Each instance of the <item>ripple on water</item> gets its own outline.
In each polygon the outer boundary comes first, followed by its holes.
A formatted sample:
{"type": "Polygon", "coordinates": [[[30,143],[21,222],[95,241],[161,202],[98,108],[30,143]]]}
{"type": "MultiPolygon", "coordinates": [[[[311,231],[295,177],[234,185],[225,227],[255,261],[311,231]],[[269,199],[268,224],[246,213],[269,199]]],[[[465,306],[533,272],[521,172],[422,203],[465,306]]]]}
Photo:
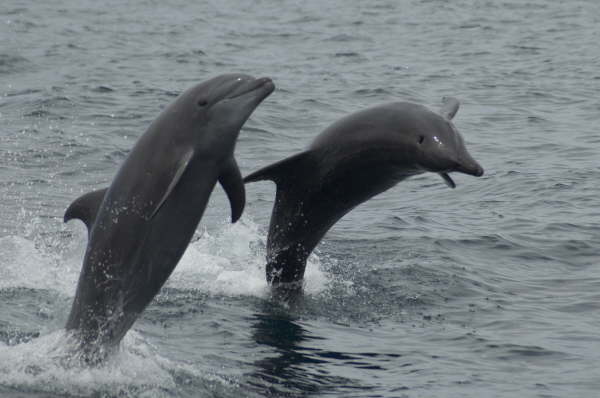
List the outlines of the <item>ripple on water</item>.
{"type": "Polygon", "coordinates": [[[26,58],[22,56],[15,54],[0,53],[0,75],[5,74],[7,75],[15,73],[21,73],[28,70],[32,68],[32,63],[26,58]]]}

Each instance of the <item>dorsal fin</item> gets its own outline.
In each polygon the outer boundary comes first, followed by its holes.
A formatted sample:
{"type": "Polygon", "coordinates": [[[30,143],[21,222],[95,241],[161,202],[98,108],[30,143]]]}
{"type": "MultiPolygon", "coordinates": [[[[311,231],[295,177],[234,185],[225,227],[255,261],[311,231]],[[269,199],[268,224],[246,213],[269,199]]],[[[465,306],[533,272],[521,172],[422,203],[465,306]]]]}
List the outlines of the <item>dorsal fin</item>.
{"type": "Polygon", "coordinates": [[[271,180],[278,184],[282,181],[283,178],[289,177],[293,180],[294,172],[297,168],[307,167],[311,161],[310,151],[304,151],[277,162],[274,163],[248,175],[244,179],[244,183],[266,180],[271,180]]]}
{"type": "Polygon", "coordinates": [[[454,117],[457,112],[459,108],[460,104],[459,100],[454,97],[442,97],[442,106],[440,109],[440,114],[445,118],[450,120],[454,117]]]}
{"type": "Polygon", "coordinates": [[[74,200],[69,206],[65,212],[64,217],[64,221],[65,223],[72,219],[80,219],[86,226],[89,232],[94,222],[100,206],[108,188],[105,188],[87,193],[74,200]]]}
{"type": "Polygon", "coordinates": [[[218,180],[225,191],[230,202],[231,208],[231,217],[232,223],[235,223],[242,215],[245,204],[245,190],[241,176],[241,174],[237,164],[235,158],[231,157],[224,165],[219,175],[218,180]]]}

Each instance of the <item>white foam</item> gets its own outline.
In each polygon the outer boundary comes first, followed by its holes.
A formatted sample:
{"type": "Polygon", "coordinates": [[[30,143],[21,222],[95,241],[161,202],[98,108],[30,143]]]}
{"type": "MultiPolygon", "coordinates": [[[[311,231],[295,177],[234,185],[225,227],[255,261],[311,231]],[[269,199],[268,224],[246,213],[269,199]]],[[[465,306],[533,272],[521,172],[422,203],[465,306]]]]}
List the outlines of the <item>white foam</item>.
{"type": "MultiPolygon", "coordinates": [[[[234,296],[247,295],[265,297],[269,291],[265,278],[265,236],[251,219],[244,217],[235,224],[224,222],[216,227],[213,233],[205,231],[190,244],[166,285],[176,288],[201,290],[208,293],[234,296]]],[[[8,236],[0,238],[0,289],[12,287],[24,287],[38,289],[51,289],[73,297],[79,275],[87,241],[87,232],[83,224],[76,222],[67,223],[62,232],[68,232],[59,238],[53,239],[43,238],[36,234],[39,219],[33,219],[29,224],[27,236],[8,236]]],[[[310,294],[317,294],[325,289],[330,279],[328,275],[320,269],[321,261],[317,255],[313,253],[308,259],[305,277],[305,293],[310,294]]]]}
{"type": "Polygon", "coordinates": [[[11,387],[21,391],[25,390],[81,396],[87,396],[104,392],[111,396],[163,396],[165,392],[176,388],[176,384],[168,370],[177,367],[168,360],[157,355],[152,347],[136,331],[130,331],[124,339],[119,352],[111,356],[101,366],[95,367],[82,366],[73,355],[71,342],[66,332],[61,330],[28,342],[13,346],[0,345],[0,384],[6,387],[11,387]]]}
{"type": "MultiPolygon", "coordinates": [[[[133,397],[174,395],[178,385],[172,376],[179,371],[200,379],[216,378],[218,383],[228,383],[216,374],[206,374],[193,365],[180,362],[175,363],[157,354],[152,346],[132,328],[126,335],[118,352],[99,367],[82,367],[78,358],[73,356],[72,342],[63,329],[20,344],[7,345],[0,342],[0,385],[17,390],[79,396],[99,395],[133,397]]],[[[213,294],[236,296],[249,295],[263,297],[268,296],[268,287],[265,278],[265,238],[256,224],[246,217],[236,224],[222,223],[211,233],[205,232],[191,243],[168,283],[172,288],[193,289],[213,294]]],[[[66,228],[52,238],[37,236],[35,225],[26,236],[8,236],[0,238],[0,289],[15,287],[56,290],[67,296],[73,296],[87,242],[87,232],[81,223],[70,223],[66,228]]],[[[321,270],[319,257],[313,254],[307,263],[305,289],[308,294],[318,293],[325,289],[329,281],[328,275],[321,270]]]]}
{"type": "MultiPolygon", "coordinates": [[[[168,286],[185,289],[196,289],[210,293],[235,296],[244,295],[263,297],[267,295],[269,289],[265,277],[265,237],[260,233],[257,225],[247,217],[243,218],[235,224],[224,223],[215,233],[211,234],[205,231],[198,240],[193,241],[189,246],[168,283],[168,286]]],[[[320,268],[320,261],[317,255],[312,254],[308,261],[305,276],[305,291],[309,294],[315,294],[325,289],[329,278],[320,268]]]]}
{"type": "Polygon", "coordinates": [[[72,241],[66,244],[53,246],[46,244],[35,237],[7,236],[0,238],[0,289],[14,287],[21,287],[37,289],[49,289],[56,290],[66,295],[73,295],[80,269],[87,238],[83,230],[83,234],[75,234],[72,241]]]}

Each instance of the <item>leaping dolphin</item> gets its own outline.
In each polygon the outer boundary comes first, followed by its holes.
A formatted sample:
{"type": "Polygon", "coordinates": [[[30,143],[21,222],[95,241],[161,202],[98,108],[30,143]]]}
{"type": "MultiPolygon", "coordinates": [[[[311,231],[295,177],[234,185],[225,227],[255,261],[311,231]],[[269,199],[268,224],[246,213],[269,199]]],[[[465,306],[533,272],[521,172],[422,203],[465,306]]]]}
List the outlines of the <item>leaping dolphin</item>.
{"type": "Polygon", "coordinates": [[[445,98],[440,113],[435,113],[423,106],[406,102],[388,103],[357,112],[338,120],[317,136],[307,150],[265,167],[245,177],[244,183],[270,179],[276,183],[276,196],[270,223],[267,242],[267,281],[274,285],[297,283],[302,281],[308,256],[326,233],[338,220],[355,207],[376,195],[387,190],[406,178],[429,171],[439,174],[450,187],[454,188],[455,184],[448,173],[459,172],[475,176],[483,175],[483,169],[467,152],[462,138],[451,121],[460,106],[456,98],[445,98]]]}
{"type": "Polygon", "coordinates": [[[225,74],[211,79],[185,91],[159,115],[137,142],[125,160],[109,187],[83,195],[71,204],[64,215],[65,222],[74,218],[82,220],[88,228],[88,244],[75,296],[66,327],[76,335],[88,362],[102,360],[108,349],[118,344],[140,314],[162,287],[185,251],[202,216],[217,180],[224,187],[231,204],[232,222],[237,221],[243,212],[245,201],[245,191],[240,172],[233,155],[236,142],[240,129],[254,110],[274,89],[274,85],[269,78],[256,79],[244,74],[225,74]]]}

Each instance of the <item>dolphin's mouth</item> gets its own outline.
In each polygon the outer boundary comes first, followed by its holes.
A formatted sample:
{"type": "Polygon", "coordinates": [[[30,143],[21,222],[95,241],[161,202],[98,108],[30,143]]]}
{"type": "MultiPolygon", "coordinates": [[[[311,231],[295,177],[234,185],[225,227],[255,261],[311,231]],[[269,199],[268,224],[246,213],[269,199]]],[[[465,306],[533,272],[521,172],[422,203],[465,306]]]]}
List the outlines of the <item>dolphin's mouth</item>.
{"type": "MultiPolygon", "coordinates": [[[[453,171],[460,172],[465,174],[472,175],[478,177],[483,176],[484,172],[483,168],[476,162],[474,160],[471,164],[465,165],[459,164],[453,171]]],[[[456,184],[455,183],[447,172],[441,172],[437,174],[439,174],[447,185],[451,188],[455,188],[456,184]]]]}
{"type": "Polygon", "coordinates": [[[439,173],[439,174],[443,179],[447,186],[453,189],[456,188],[456,184],[455,183],[449,175],[448,173],[439,173]]]}
{"type": "Polygon", "coordinates": [[[229,100],[240,97],[251,92],[261,89],[263,89],[265,96],[271,93],[275,88],[274,84],[271,79],[267,77],[263,77],[252,81],[245,84],[240,85],[233,90],[225,99],[229,100]]]}

